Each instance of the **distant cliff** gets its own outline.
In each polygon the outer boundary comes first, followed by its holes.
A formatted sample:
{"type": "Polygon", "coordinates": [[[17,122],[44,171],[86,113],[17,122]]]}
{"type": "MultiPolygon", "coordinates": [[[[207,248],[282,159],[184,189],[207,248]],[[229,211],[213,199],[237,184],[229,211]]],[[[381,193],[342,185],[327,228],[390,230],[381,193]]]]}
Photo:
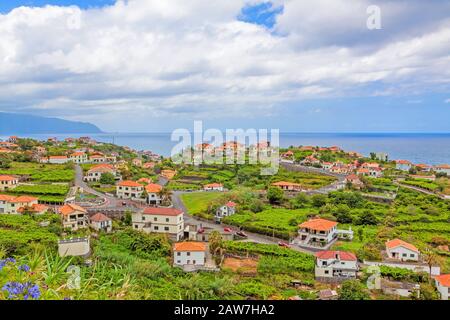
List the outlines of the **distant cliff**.
{"type": "Polygon", "coordinates": [[[50,134],[48,133],[57,134],[88,133],[101,133],[102,131],[96,126],[90,123],[71,121],[55,118],[50,118],[31,115],[8,113],[0,112],[0,134],[50,134]]]}

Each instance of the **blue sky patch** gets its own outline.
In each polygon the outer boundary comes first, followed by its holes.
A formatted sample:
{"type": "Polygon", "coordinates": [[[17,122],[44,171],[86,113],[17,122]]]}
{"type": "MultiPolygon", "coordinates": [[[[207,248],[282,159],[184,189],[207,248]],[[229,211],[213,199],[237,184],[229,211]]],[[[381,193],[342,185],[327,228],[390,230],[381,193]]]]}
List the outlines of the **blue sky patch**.
{"type": "Polygon", "coordinates": [[[65,6],[76,5],[82,8],[101,7],[106,5],[110,5],[114,4],[117,0],[10,0],[6,1],[0,1],[0,13],[6,13],[17,7],[23,6],[36,7],[41,7],[47,5],[54,5],[65,6]]]}
{"type": "Polygon", "coordinates": [[[259,25],[262,25],[268,28],[272,28],[276,21],[276,15],[283,13],[283,6],[276,7],[270,2],[266,2],[256,5],[249,5],[243,8],[239,16],[238,15],[238,20],[259,25]]]}

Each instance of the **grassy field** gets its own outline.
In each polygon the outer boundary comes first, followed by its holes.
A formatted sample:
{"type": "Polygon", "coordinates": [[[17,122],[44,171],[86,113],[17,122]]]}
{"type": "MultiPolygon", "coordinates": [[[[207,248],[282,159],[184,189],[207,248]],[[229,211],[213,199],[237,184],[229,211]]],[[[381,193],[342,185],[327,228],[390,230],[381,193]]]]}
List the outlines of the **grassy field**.
{"type": "Polygon", "coordinates": [[[224,223],[240,226],[249,231],[269,235],[274,235],[281,238],[288,239],[295,236],[298,228],[298,224],[306,220],[308,215],[311,215],[314,211],[309,208],[305,209],[290,210],[286,209],[270,209],[257,213],[253,213],[249,211],[242,212],[229,217],[224,218],[224,223]]]}
{"type": "Polygon", "coordinates": [[[220,192],[194,192],[192,193],[186,193],[181,195],[181,198],[188,211],[189,214],[193,215],[197,215],[206,211],[210,202],[220,197],[224,194],[220,192]]]}
{"type": "Polygon", "coordinates": [[[40,164],[36,163],[29,163],[13,162],[11,168],[7,169],[1,169],[0,174],[9,174],[14,175],[29,176],[32,181],[39,182],[72,182],[75,178],[75,173],[74,169],[67,165],[40,164]]]}
{"type": "Polygon", "coordinates": [[[30,195],[38,198],[40,202],[53,203],[60,203],[64,201],[69,190],[69,184],[60,184],[56,185],[46,184],[35,184],[33,185],[20,185],[13,189],[8,190],[7,194],[16,195],[30,195]]]}

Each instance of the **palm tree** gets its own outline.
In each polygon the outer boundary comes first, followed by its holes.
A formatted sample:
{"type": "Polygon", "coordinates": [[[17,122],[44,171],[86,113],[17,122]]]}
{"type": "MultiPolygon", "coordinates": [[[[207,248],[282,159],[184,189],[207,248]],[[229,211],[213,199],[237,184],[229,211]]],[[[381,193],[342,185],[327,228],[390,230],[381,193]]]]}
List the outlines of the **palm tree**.
{"type": "Polygon", "coordinates": [[[166,188],[162,188],[158,193],[158,195],[163,203],[170,203],[170,202],[172,195],[172,191],[166,188]]]}

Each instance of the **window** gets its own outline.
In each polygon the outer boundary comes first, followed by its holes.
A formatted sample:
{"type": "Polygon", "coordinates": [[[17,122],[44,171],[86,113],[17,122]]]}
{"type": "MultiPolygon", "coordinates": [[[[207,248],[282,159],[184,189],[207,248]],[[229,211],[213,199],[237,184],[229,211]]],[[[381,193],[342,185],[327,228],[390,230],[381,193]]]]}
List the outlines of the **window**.
{"type": "Polygon", "coordinates": [[[403,257],[407,257],[407,254],[405,253],[402,254],[403,257]]]}
{"type": "Polygon", "coordinates": [[[190,256],[191,255],[190,252],[187,252],[187,256],[190,256]]]}
{"type": "Polygon", "coordinates": [[[145,216],[142,216],[142,221],[145,221],[145,216]]]}
{"type": "Polygon", "coordinates": [[[156,218],[155,216],[154,221],[157,221],[157,217],[156,218]]]}
{"type": "Polygon", "coordinates": [[[169,231],[169,227],[165,227],[164,229],[165,231],[169,231]]]}
{"type": "Polygon", "coordinates": [[[138,225],[135,225],[135,229],[138,229],[138,225]]]}
{"type": "Polygon", "coordinates": [[[325,270],[324,273],[325,274],[329,274],[329,270],[325,270]]]}
{"type": "Polygon", "coordinates": [[[169,222],[169,218],[166,218],[166,222],[169,222]]]}
{"type": "Polygon", "coordinates": [[[181,260],[177,260],[177,263],[180,264],[181,264],[181,260]]]}
{"type": "Polygon", "coordinates": [[[415,254],[410,254],[410,257],[413,258],[415,257],[415,254]]]}
{"type": "Polygon", "coordinates": [[[181,256],[181,253],[179,252],[177,252],[177,256],[181,256]]]}
{"type": "Polygon", "coordinates": [[[159,230],[159,227],[158,226],[154,226],[154,230],[159,230]]]}

